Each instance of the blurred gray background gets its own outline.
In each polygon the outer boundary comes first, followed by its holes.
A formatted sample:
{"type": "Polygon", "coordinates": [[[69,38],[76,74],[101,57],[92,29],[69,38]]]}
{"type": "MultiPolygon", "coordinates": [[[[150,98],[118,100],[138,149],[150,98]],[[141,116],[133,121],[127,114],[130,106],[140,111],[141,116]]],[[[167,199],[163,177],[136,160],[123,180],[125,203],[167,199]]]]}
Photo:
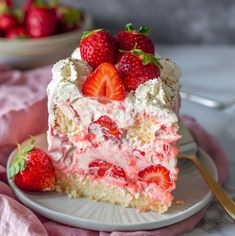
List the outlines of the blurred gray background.
{"type": "Polygon", "coordinates": [[[152,31],[151,37],[157,42],[162,43],[218,43],[235,44],[235,0],[76,0],[63,1],[65,2],[79,5],[88,11],[94,16],[97,27],[106,27],[115,32],[119,30],[128,22],[132,22],[138,26],[142,24],[151,27],[152,31]]]}
{"type": "Polygon", "coordinates": [[[174,44],[190,43],[201,44],[235,44],[235,0],[68,0],[62,2],[79,6],[83,8],[93,16],[95,21],[95,27],[103,27],[107,28],[112,32],[116,32],[122,28],[127,22],[131,22],[137,26],[144,25],[151,27],[152,31],[151,36],[157,43],[174,44]]]}

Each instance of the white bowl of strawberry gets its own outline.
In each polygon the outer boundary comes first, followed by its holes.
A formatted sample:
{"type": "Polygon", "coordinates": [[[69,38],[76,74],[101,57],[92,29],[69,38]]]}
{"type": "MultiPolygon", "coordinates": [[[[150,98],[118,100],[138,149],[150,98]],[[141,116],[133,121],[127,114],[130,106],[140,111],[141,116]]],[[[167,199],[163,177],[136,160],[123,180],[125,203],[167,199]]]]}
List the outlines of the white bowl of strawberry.
{"type": "Polygon", "coordinates": [[[69,56],[73,50],[77,47],[80,39],[81,33],[85,30],[91,29],[93,24],[91,16],[79,8],[62,4],[57,1],[51,4],[52,1],[38,0],[26,0],[22,8],[18,8],[13,5],[11,0],[0,0],[0,63],[6,64],[19,69],[26,69],[53,63],[62,58],[69,56]]]}

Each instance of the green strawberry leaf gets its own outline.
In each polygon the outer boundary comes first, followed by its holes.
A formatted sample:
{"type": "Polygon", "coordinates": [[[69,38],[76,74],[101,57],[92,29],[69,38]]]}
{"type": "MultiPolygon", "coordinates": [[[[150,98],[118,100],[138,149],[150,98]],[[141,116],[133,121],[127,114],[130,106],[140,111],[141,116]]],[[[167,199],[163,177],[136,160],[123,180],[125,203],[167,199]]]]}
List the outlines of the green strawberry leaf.
{"type": "Polygon", "coordinates": [[[13,9],[12,10],[12,15],[16,18],[18,23],[22,24],[24,20],[24,16],[25,18],[23,10],[20,8],[15,8],[13,9]]]}
{"type": "Polygon", "coordinates": [[[146,54],[143,59],[143,64],[146,65],[152,62],[152,56],[150,54],[146,54]]]}
{"type": "Polygon", "coordinates": [[[3,2],[0,2],[0,15],[7,13],[9,13],[9,11],[10,11],[8,6],[6,6],[8,5],[3,2]]]}
{"type": "Polygon", "coordinates": [[[48,1],[48,3],[49,7],[54,8],[59,6],[59,0],[52,0],[48,1]]]}
{"type": "Polygon", "coordinates": [[[101,31],[103,31],[103,29],[95,29],[97,30],[89,31],[84,31],[83,36],[82,34],[81,40],[82,40],[88,37],[90,34],[95,33],[101,31]]]}
{"type": "Polygon", "coordinates": [[[26,167],[26,161],[24,159],[20,159],[16,158],[16,159],[10,167],[9,172],[9,178],[11,179],[20,172],[24,170],[26,167]]]}
{"type": "Polygon", "coordinates": [[[150,28],[144,26],[140,26],[139,29],[140,30],[135,30],[135,28],[134,28],[132,23],[128,23],[127,25],[126,23],[125,30],[125,31],[130,32],[136,32],[147,36],[149,34],[150,30],[150,28]]]}
{"type": "Polygon", "coordinates": [[[88,37],[91,33],[91,31],[84,31],[82,35],[81,39],[84,39],[88,37]]]}
{"type": "Polygon", "coordinates": [[[15,175],[15,169],[13,165],[12,165],[9,170],[9,178],[12,179],[15,175]]]}
{"type": "Polygon", "coordinates": [[[32,137],[31,136],[31,141],[29,145],[25,146],[22,150],[21,149],[22,155],[29,153],[33,148],[35,143],[35,139],[32,137]]]}
{"type": "Polygon", "coordinates": [[[140,49],[134,49],[133,51],[132,49],[132,54],[136,55],[134,56],[139,56],[143,54],[143,51],[140,49]]]}
{"type": "Polygon", "coordinates": [[[162,69],[163,69],[163,68],[159,60],[160,59],[154,56],[153,58],[153,62],[154,64],[162,69]]]}
{"type": "Polygon", "coordinates": [[[152,54],[146,53],[142,50],[140,49],[135,49],[131,50],[131,53],[136,56],[138,56],[142,61],[144,66],[145,65],[146,65],[150,63],[154,63],[157,66],[161,68],[162,68],[162,66],[159,60],[160,59],[153,55],[152,54]]]}
{"type": "Polygon", "coordinates": [[[125,27],[125,30],[129,32],[134,31],[134,28],[132,23],[127,23],[125,27]]]}
{"type": "Polygon", "coordinates": [[[45,1],[43,0],[37,0],[34,2],[34,6],[41,8],[41,7],[45,7],[46,5],[45,1]]]}
{"type": "Polygon", "coordinates": [[[32,151],[32,150],[34,146],[35,140],[32,136],[30,144],[26,146],[23,148],[19,145],[21,144],[17,144],[18,148],[18,152],[15,159],[14,160],[11,165],[9,169],[9,178],[11,179],[20,172],[24,170],[26,167],[27,154],[32,151]]]}
{"type": "Polygon", "coordinates": [[[80,23],[81,17],[81,13],[80,9],[71,7],[70,8],[66,8],[64,12],[62,21],[70,26],[78,26],[80,23]]]}
{"type": "Polygon", "coordinates": [[[19,164],[19,168],[22,170],[26,168],[26,161],[24,159],[20,159],[19,164]]]}
{"type": "Polygon", "coordinates": [[[16,164],[15,162],[14,168],[16,173],[19,173],[20,169],[20,166],[18,161],[16,164]]]}
{"type": "Polygon", "coordinates": [[[139,29],[139,33],[140,33],[147,36],[150,32],[151,31],[150,28],[143,26],[142,25],[139,29]]]}

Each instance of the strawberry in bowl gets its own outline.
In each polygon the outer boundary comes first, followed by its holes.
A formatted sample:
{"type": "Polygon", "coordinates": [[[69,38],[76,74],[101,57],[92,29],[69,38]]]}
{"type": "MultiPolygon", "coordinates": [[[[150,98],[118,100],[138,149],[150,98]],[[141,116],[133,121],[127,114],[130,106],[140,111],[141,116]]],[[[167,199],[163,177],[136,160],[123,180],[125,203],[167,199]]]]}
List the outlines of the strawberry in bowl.
{"type": "Polygon", "coordinates": [[[18,28],[14,28],[8,31],[6,35],[6,38],[9,39],[23,39],[28,37],[28,35],[25,29],[26,28],[20,27],[16,27],[18,28]]]}
{"type": "Polygon", "coordinates": [[[12,67],[19,69],[29,69],[54,63],[60,58],[64,58],[72,53],[79,43],[80,38],[83,31],[92,29],[93,21],[91,16],[78,7],[64,5],[58,1],[53,5],[52,1],[38,0],[27,0],[21,7],[17,7],[13,4],[8,5],[4,3],[1,8],[1,1],[0,4],[0,49],[1,53],[0,58],[0,63],[7,64],[12,67]]]}
{"type": "Polygon", "coordinates": [[[5,35],[8,31],[12,29],[17,25],[17,21],[13,15],[13,14],[10,7],[11,6],[11,2],[5,1],[1,1],[0,4],[0,31],[2,35],[5,35]]]}
{"type": "Polygon", "coordinates": [[[0,36],[10,39],[18,37],[9,37],[8,31],[17,28],[23,28],[27,35],[27,38],[40,38],[76,31],[81,28],[84,22],[86,17],[87,17],[83,10],[77,7],[62,4],[58,1],[53,1],[53,2],[42,0],[26,0],[21,8],[14,6],[11,1],[0,1],[0,32],[4,32],[0,36]]]}
{"type": "Polygon", "coordinates": [[[29,7],[25,21],[26,28],[28,33],[31,38],[40,38],[48,36],[55,34],[57,25],[56,12],[55,8],[51,7],[43,1],[36,1],[29,7]]]}

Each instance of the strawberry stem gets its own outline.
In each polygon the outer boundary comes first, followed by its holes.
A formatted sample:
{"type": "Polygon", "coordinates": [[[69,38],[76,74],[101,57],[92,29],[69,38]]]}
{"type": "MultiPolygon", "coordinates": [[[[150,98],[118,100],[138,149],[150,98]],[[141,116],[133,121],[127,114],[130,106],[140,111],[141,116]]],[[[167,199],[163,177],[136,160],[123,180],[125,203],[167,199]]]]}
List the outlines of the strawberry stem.
{"type": "Polygon", "coordinates": [[[22,148],[20,144],[17,144],[18,149],[18,153],[17,153],[16,157],[12,163],[9,169],[9,178],[11,179],[20,172],[24,170],[26,167],[26,157],[29,152],[33,149],[35,142],[35,140],[32,136],[30,144],[22,148]]]}
{"type": "Polygon", "coordinates": [[[135,30],[132,23],[128,23],[127,25],[126,23],[125,30],[128,32],[136,32],[142,34],[146,36],[149,34],[150,30],[150,28],[144,26],[140,26],[139,29],[140,30],[135,30]]]}
{"type": "Polygon", "coordinates": [[[136,56],[138,56],[142,61],[144,66],[145,65],[146,65],[150,63],[154,63],[157,67],[163,68],[159,60],[160,59],[155,56],[151,54],[147,53],[140,49],[134,49],[130,51],[132,52],[131,53],[136,56]]]}
{"type": "Polygon", "coordinates": [[[127,23],[125,27],[125,30],[129,32],[134,31],[134,28],[132,23],[127,23]]]}

